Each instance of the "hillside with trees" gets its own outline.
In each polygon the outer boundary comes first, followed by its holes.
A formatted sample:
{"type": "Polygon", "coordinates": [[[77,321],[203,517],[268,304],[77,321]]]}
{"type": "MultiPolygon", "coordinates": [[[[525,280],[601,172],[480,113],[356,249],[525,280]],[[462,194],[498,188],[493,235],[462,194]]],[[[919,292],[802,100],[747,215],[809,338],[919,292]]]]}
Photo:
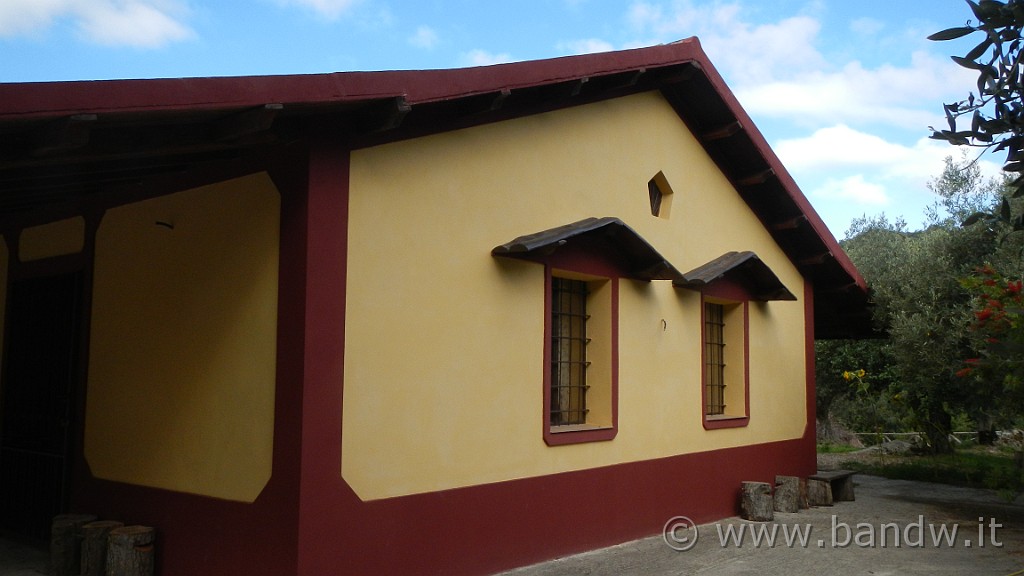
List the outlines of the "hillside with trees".
{"type": "Polygon", "coordinates": [[[876,323],[887,337],[871,341],[821,341],[817,345],[818,421],[842,424],[856,431],[917,431],[928,437],[924,448],[933,453],[951,452],[950,431],[971,429],[979,431],[979,441],[988,441],[995,429],[1024,428],[1024,138],[1024,0],[966,0],[974,19],[931,35],[930,40],[945,41],[971,36],[979,42],[965,56],[951,56],[954,62],[977,73],[977,83],[964,100],[942,105],[948,126],[933,130],[931,137],[973,152],[948,158],[944,171],[929,184],[937,199],[928,212],[925,228],[911,231],[903,220],[880,216],[855,219],[842,244],[873,290],[876,323]],[[984,181],[975,162],[983,153],[1004,156],[1005,181],[984,181]]]}

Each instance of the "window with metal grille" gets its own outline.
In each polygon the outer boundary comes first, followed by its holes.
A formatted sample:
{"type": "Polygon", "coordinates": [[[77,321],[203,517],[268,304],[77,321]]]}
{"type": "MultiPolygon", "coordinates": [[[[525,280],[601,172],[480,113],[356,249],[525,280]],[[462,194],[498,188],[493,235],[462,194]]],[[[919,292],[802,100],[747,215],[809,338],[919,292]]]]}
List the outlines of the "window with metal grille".
{"type": "Polygon", "coordinates": [[[586,403],[587,383],[587,345],[590,341],[587,337],[586,327],[588,318],[586,307],[588,292],[586,281],[552,277],[551,334],[550,425],[564,425],[585,424],[588,412],[586,403]]]}
{"type": "Polygon", "coordinates": [[[705,348],[704,360],[705,364],[704,370],[705,398],[706,403],[705,410],[706,415],[720,415],[725,413],[725,342],[724,333],[725,323],[724,305],[705,302],[704,342],[705,348]]]}

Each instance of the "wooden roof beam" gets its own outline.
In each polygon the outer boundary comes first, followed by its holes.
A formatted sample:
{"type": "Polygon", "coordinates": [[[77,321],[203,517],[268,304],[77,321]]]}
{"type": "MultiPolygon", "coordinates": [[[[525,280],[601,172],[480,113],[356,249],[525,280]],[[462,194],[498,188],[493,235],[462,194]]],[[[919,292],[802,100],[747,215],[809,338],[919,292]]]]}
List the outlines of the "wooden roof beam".
{"type": "Polygon", "coordinates": [[[95,114],[78,114],[52,121],[33,135],[33,147],[31,151],[31,156],[44,156],[81,148],[87,145],[90,139],[90,131],[99,117],[95,114]]]}
{"type": "Polygon", "coordinates": [[[742,131],[744,128],[741,122],[737,120],[727,124],[707,131],[700,136],[703,141],[708,142],[719,140],[730,137],[742,131]]]}
{"type": "Polygon", "coordinates": [[[771,229],[775,231],[790,230],[797,228],[808,221],[807,215],[800,215],[789,219],[776,222],[771,225],[771,229]]]}
{"type": "Polygon", "coordinates": [[[798,261],[798,265],[805,266],[813,266],[822,264],[833,256],[832,251],[825,252],[802,258],[798,261]]]}
{"type": "Polygon", "coordinates": [[[502,107],[507,99],[511,96],[512,92],[509,88],[503,88],[494,95],[489,107],[489,111],[497,111],[502,107]]]}
{"type": "Polygon", "coordinates": [[[696,74],[702,70],[700,63],[696,61],[692,61],[681,66],[674,67],[660,79],[667,84],[674,84],[688,81],[693,78],[696,74]]]}
{"type": "Polygon", "coordinates": [[[270,103],[263,106],[231,115],[217,122],[213,129],[214,138],[219,141],[234,140],[264,132],[270,129],[278,113],[283,109],[283,105],[279,103],[270,103]]]}
{"type": "Polygon", "coordinates": [[[456,115],[461,118],[473,118],[498,111],[504,107],[512,96],[512,90],[508,88],[503,88],[496,92],[486,93],[466,99],[464,103],[457,104],[457,111],[456,115]]]}
{"type": "Polygon", "coordinates": [[[737,185],[744,187],[763,184],[775,175],[774,169],[768,167],[768,169],[739,179],[737,181],[737,185]]]}
{"type": "Polygon", "coordinates": [[[367,128],[371,132],[382,132],[398,128],[401,124],[408,113],[412,110],[412,106],[408,103],[404,95],[395,97],[389,100],[380,115],[371,120],[367,128]]]}
{"type": "Polygon", "coordinates": [[[847,283],[845,284],[837,285],[819,288],[822,293],[836,294],[854,290],[859,290],[860,286],[856,283],[847,283]]]}
{"type": "Polygon", "coordinates": [[[626,88],[634,86],[638,83],[641,77],[647,72],[647,68],[641,68],[634,71],[628,75],[621,84],[619,84],[612,87],[617,88],[626,88]]]}
{"type": "Polygon", "coordinates": [[[579,95],[584,85],[589,81],[589,77],[582,77],[575,80],[570,83],[570,90],[569,97],[575,97],[579,95]]]}

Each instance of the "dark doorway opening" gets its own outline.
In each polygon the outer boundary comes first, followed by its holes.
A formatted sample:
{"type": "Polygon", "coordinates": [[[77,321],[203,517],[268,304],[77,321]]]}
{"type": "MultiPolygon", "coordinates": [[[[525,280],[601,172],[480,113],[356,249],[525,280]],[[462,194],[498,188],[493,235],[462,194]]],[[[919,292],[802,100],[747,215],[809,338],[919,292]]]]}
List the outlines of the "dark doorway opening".
{"type": "Polygon", "coordinates": [[[76,272],[17,280],[10,285],[6,318],[5,354],[0,392],[0,527],[6,533],[34,539],[47,539],[52,517],[65,511],[68,503],[72,443],[77,413],[75,402],[79,367],[79,354],[82,290],[82,273],[76,272]]]}

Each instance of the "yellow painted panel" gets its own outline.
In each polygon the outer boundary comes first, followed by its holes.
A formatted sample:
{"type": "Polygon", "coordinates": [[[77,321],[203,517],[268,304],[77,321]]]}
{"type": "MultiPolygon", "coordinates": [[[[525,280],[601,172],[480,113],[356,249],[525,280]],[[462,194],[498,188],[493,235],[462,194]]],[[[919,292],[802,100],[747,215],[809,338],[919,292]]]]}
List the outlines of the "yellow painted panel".
{"type": "Polygon", "coordinates": [[[620,281],[619,300],[619,433],[613,441],[550,447],[542,439],[544,288],[542,265],[491,257],[490,249],[513,238],[596,215],[622,218],[681,271],[692,269],[732,250],[754,250],[792,292],[802,296],[803,279],[660,94],[648,93],[356,151],[351,165],[342,475],[363,499],[375,499],[801,437],[806,423],[803,301],[750,305],[750,421],[747,427],[707,431],[702,428],[700,295],[663,282],[620,281]],[[660,172],[674,193],[670,219],[652,216],[647,183],[660,172]]]}
{"type": "Polygon", "coordinates": [[[95,477],[246,502],[254,501],[271,476],[276,358],[280,197],[268,176],[259,174],[110,209],[104,216],[97,235],[84,452],[95,477]]]}
{"type": "Polygon", "coordinates": [[[24,229],[20,233],[18,245],[19,259],[23,261],[29,261],[63,255],[80,253],[83,248],[85,240],[85,221],[83,217],[79,216],[24,229]]]}

